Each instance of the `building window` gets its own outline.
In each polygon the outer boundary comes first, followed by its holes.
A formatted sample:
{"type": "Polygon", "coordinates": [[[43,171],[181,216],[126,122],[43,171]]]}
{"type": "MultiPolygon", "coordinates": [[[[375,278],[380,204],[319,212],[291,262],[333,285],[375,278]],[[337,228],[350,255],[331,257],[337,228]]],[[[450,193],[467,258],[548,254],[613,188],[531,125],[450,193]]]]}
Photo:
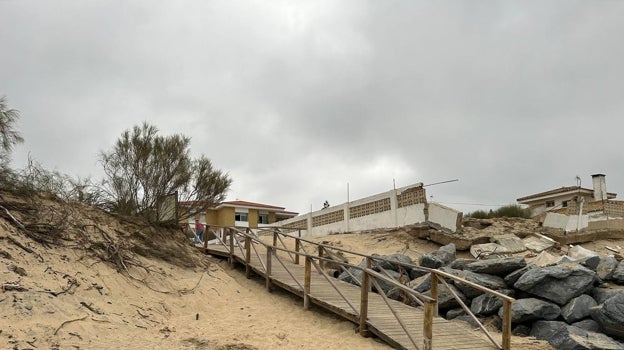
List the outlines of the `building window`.
{"type": "Polygon", "coordinates": [[[568,201],[562,201],[562,207],[568,207],[568,201]]]}
{"type": "Polygon", "coordinates": [[[242,213],[236,212],[235,215],[235,221],[246,222],[248,221],[248,213],[242,213]]]}
{"type": "Polygon", "coordinates": [[[553,207],[555,206],[555,202],[553,201],[547,201],[546,203],[546,207],[549,208],[549,207],[553,207]]]}
{"type": "Polygon", "coordinates": [[[267,224],[269,223],[268,214],[264,213],[260,213],[259,215],[258,222],[260,224],[267,224]]]}

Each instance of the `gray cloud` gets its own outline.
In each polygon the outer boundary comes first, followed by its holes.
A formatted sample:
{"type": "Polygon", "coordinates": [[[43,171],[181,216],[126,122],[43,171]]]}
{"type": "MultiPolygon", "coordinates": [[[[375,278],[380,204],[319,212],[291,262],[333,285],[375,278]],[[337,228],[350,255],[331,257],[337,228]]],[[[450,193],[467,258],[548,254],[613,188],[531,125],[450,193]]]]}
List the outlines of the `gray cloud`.
{"type": "MultiPolygon", "coordinates": [[[[78,175],[98,175],[97,153],[110,146],[122,131],[145,120],[157,125],[164,133],[182,133],[191,137],[194,154],[206,154],[219,167],[229,171],[235,181],[229,197],[280,205],[300,212],[319,208],[325,199],[336,205],[345,201],[348,182],[352,199],[389,189],[420,181],[428,183],[457,178],[461,181],[427,188],[431,197],[443,203],[504,204],[531,193],[573,183],[577,174],[589,185],[591,173],[605,172],[609,190],[624,196],[624,178],[619,133],[622,128],[623,59],[624,5],[617,2],[555,1],[457,2],[435,1],[399,1],[229,2],[57,1],[0,1],[0,20],[6,30],[0,31],[0,94],[7,95],[10,105],[23,113],[19,124],[27,141],[15,154],[15,166],[23,163],[28,152],[47,166],[78,175]]],[[[465,211],[482,207],[451,204],[465,211]]]]}

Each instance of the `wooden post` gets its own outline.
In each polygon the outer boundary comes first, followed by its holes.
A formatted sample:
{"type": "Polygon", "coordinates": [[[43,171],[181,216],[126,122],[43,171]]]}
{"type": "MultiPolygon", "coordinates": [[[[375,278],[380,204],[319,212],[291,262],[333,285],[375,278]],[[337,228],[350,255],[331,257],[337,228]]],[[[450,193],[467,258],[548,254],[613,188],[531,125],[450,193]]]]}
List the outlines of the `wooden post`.
{"type": "Polygon", "coordinates": [[[273,248],[271,246],[267,246],[267,251],[266,272],[266,279],[265,283],[267,291],[270,292],[271,290],[271,283],[270,279],[271,273],[271,264],[273,252],[273,248]]]}
{"type": "Polygon", "coordinates": [[[274,231],[273,236],[273,245],[274,247],[277,246],[278,234],[278,232],[276,231],[274,231]]]}
{"type": "Polygon", "coordinates": [[[439,315],[438,312],[438,303],[439,305],[438,298],[438,276],[432,271],[430,277],[431,275],[431,282],[430,280],[431,286],[430,290],[431,292],[431,298],[435,300],[434,308],[433,312],[433,316],[436,317],[439,315]]]}
{"type": "MultiPolygon", "coordinates": [[[[318,256],[322,258],[324,255],[324,247],[320,245],[318,247],[318,256]]],[[[319,265],[321,270],[324,270],[324,266],[325,264],[323,260],[321,258],[319,261],[319,265]]]]}
{"type": "Polygon", "coordinates": [[[423,330],[423,346],[424,350],[432,350],[433,324],[434,311],[435,311],[437,303],[429,301],[425,301],[424,304],[423,330]]]}
{"type": "Polygon", "coordinates": [[[208,242],[207,235],[209,231],[210,227],[209,225],[205,225],[204,232],[204,246],[205,252],[208,248],[208,242]]]}
{"type": "Polygon", "coordinates": [[[510,350],[511,348],[510,342],[511,338],[511,308],[512,302],[507,300],[503,300],[504,305],[503,306],[503,315],[502,342],[502,346],[503,350],[510,350]]]}
{"type": "Polygon", "coordinates": [[[301,246],[301,243],[300,239],[296,238],[295,241],[295,251],[297,252],[295,256],[295,260],[294,263],[297,265],[299,265],[300,261],[300,254],[299,254],[301,246]]]}
{"type": "Polygon", "coordinates": [[[229,240],[230,246],[230,264],[233,268],[234,264],[234,234],[230,229],[229,233],[230,237],[230,242],[229,240]]]}
{"type": "Polygon", "coordinates": [[[305,257],[305,261],[304,294],[304,309],[308,311],[310,304],[311,282],[311,258],[307,256],[305,257]]]}
{"type": "Polygon", "coordinates": [[[246,267],[245,265],[246,274],[246,278],[250,278],[251,277],[251,273],[252,271],[250,262],[251,258],[251,239],[248,235],[245,238],[245,261],[246,267]]]}
{"type": "MultiPolygon", "coordinates": [[[[359,332],[362,336],[367,337],[370,335],[367,325],[368,301],[370,290],[371,290],[370,277],[367,271],[363,271],[361,285],[360,315],[359,326],[359,332]]],[[[371,263],[371,259],[367,257],[366,260],[366,269],[370,269],[372,265],[371,263]]]]}

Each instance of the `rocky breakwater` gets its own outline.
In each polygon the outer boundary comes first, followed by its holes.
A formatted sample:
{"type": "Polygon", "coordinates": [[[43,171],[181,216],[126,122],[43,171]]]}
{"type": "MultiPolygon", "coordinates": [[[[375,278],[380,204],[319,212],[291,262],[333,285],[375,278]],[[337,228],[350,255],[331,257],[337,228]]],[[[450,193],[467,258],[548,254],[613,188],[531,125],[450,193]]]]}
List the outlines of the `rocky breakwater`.
{"type": "MultiPolygon", "coordinates": [[[[423,294],[429,293],[431,288],[431,274],[416,266],[441,270],[517,299],[511,307],[512,331],[515,335],[530,336],[547,341],[557,349],[617,349],[624,350],[624,260],[618,261],[612,256],[594,256],[578,260],[564,259],[558,263],[546,266],[529,265],[523,257],[499,258],[482,260],[456,259],[454,244],[449,244],[432,253],[422,255],[417,264],[405,255],[397,254],[384,256],[374,255],[377,260],[372,269],[388,273],[398,281],[423,294]]],[[[483,321],[487,319],[490,324],[502,325],[503,305],[502,300],[459,281],[448,279],[449,288],[468,306],[473,314],[483,321]]],[[[438,290],[438,304],[440,315],[450,319],[455,318],[473,322],[447,287],[440,284],[438,290]]],[[[387,283],[379,283],[388,296],[397,300],[405,299],[398,289],[387,283]]],[[[361,276],[361,272],[354,268],[350,273],[342,273],[338,278],[357,285],[352,276],[361,276]]],[[[414,301],[408,299],[403,301],[415,305],[414,301]]]]}

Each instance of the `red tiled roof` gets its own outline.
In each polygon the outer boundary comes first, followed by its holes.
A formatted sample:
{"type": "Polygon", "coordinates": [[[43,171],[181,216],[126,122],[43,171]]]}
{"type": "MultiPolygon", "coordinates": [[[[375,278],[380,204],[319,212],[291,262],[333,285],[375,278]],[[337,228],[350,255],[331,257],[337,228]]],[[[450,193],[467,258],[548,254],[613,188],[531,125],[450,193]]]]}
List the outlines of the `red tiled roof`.
{"type": "Polygon", "coordinates": [[[235,200],[237,201],[232,201],[220,202],[218,206],[224,205],[237,206],[254,207],[263,208],[267,208],[274,209],[283,210],[286,208],[270,205],[264,204],[245,201],[235,200]]]}
{"type": "MultiPolygon", "coordinates": [[[[561,193],[564,193],[572,191],[577,191],[582,192],[585,194],[594,194],[592,189],[583,188],[578,186],[566,186],[568,187],[563,187],[556,189],[543,192],[523,197],[517,199],[518,202],[534,199],[545,196],[553,195],[561,193]]],[[[611,198],[615,198],[616,194],[614,193],[607,193],[607,196],[611,198]]]]}
{"type": "MultiPolygon", "coordinates": [[[[231,206],[248,207],[269,209],[274,210],[278,213],[288,215],[293,215],[295,216],[299,213],[288,211],[286,211],[284,207],[282,207],[271,205],[238,200],[234,201],[229,201],[221,202],[211,207],[215,209],[221,206],[231,206]]],[[[192,207],[195,206],[200,206],[204,205],[204,202],[198,201],[187,201],[178,203],[182,206],[192,207]]]]}
{"type": "Polygon", "coordinates": [[[275,213],[278,214],[282,214],[291,215],[295,216],[299,214],[297,212],[293,212],[284,210],[283,211],[279,211],[275,213]]]}
{"type": "Polygon", "coordinates": [[[580,186],[566,186],[568,187],[563,187],[556,189],[543,192],[523,197],[517,199],[517,201],[523,201],[527,200],[544,196],[567,192],[575,190],[582,191],[587,191],[591,193],[593,193],[593,191],[589,189],[578,187],[580,186]]]}

